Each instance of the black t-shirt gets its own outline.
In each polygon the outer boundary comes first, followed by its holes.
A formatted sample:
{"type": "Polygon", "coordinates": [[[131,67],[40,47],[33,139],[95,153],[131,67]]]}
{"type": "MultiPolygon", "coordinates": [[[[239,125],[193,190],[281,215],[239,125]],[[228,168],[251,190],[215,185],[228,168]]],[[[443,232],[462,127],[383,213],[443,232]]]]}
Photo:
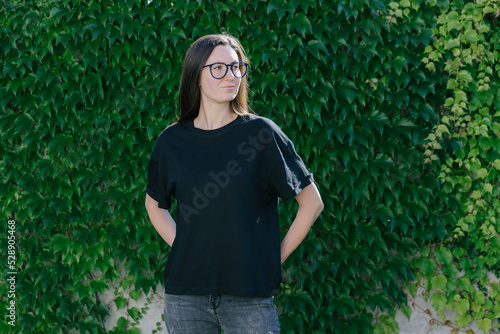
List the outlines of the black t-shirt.
{"type": "Polygon", "coordinates": [[[161,133],[157,140],[150,158],[148,173],[147,193],[158,202],[160,208],[169,209],[172,197],[177,199],[176,236],[167,260],[164,277],[166,293],[199,295],[204,294],[221,294],[254,297],[267,297],[273,295],[281,281],[280,236],[278,217],[278,198],[285,200],[292,198],[313,181],[313,175],[307,171],[302,160],[297,154],[292,143],[277,125],[269,119],[252,115],[238,117],[229,124],[214,130],[203,130],[194,127],[192,118],[170,126],[161,133]]]}

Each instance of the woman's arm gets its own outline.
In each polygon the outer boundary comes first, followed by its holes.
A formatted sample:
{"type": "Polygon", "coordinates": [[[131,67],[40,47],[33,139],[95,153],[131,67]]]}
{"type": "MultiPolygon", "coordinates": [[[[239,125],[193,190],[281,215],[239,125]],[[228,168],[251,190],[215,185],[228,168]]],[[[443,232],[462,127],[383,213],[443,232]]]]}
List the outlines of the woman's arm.
{"type": "Polygon", "coordinates": [[[299,207],[296,217],[281,244],[281,263],[283,263],[288,257],[298,246],[306,236],[314,222],[322,211],[324,207],[321,197],[314,183],[307,186],[295,197],[298,203],[299,207]]]}
{"type": "Polygon", "coordinates": [[[171,246],[172,246],[174,240],[176,235],[176,224],[171,216],[167,210],[158,207],[158,202],[151,197],[147,193],[146,195],[145,205],[150,219],[155,228],[160,236],[171,246]]]}

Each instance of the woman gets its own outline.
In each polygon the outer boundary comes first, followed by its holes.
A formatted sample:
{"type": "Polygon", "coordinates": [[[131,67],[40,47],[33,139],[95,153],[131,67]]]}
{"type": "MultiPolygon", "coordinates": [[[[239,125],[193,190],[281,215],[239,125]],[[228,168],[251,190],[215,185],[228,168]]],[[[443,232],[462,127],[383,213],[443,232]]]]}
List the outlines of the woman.
{"type": "Polygon", "coordinates": [[[150,220],[162,238],[172,247],[165,267],[165,322],[169,333],[220,333],[221,328],[225,334],[239,333],[279,333],[278,315],[272,297],[281,282],[281,265],[304,238],[324,207],[312,177],[295,151],[294,146],[278,126],[268,119],[249,114],[247,104],[247,86],[246,77],[248,61],[240,42],[229,34],[204,36],[192,44],[185,57],[179,95],[180,113],[178,122],[166,128],[157,139],[149,162],[146,206],[150,220]],[[296,217],[281,244],[278,217],[278,197],[284,200],[295,197],[299,206],[296,217]],[[169,212],[172,197],[177,200],[177,214],[175,223],[169,212]]]}

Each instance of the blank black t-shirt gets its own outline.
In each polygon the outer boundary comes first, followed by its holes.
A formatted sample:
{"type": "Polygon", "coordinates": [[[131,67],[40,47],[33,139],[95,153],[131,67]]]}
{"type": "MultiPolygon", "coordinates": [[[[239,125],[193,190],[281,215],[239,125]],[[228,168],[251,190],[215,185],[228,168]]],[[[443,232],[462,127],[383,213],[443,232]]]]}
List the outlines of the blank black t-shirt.
{"type": "Polygon", "coordinates": [[[176,236],[167,260],[164,275],[166,293],[198,295],[219,294],[253,297],[267,297],[273,295],[281,281],[280,236],[278,217],[278,198],[286,200],[296,196],[303,188],[313,182],[313,176],[307,170],[292,143],[278,126],[269,119],[253,115],[239,116],[229,124],[214,130],[204,130],[193,127],[193,119],[181,121],[166,128],[157,139],[149,161],[147,193],[158,202],[159,208],[170,209],[172,197],[177,199],[176,236]]]}

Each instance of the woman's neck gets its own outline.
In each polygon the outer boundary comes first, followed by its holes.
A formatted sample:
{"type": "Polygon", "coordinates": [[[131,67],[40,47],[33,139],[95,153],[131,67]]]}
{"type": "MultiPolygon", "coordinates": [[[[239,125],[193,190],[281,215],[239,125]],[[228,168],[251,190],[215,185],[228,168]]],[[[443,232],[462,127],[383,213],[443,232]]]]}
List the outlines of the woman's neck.
{"type": "Polygon", "coordinates": [[[231,122],[237,118],[237,114],[230,109],[229,104],[227,104],[218,108],[213,108],[207,109],[200,105],[200,110],[198,116],[194,120],[194,126],[201,129],[206,130],[211,130],[219,128],[231,122]]]}

